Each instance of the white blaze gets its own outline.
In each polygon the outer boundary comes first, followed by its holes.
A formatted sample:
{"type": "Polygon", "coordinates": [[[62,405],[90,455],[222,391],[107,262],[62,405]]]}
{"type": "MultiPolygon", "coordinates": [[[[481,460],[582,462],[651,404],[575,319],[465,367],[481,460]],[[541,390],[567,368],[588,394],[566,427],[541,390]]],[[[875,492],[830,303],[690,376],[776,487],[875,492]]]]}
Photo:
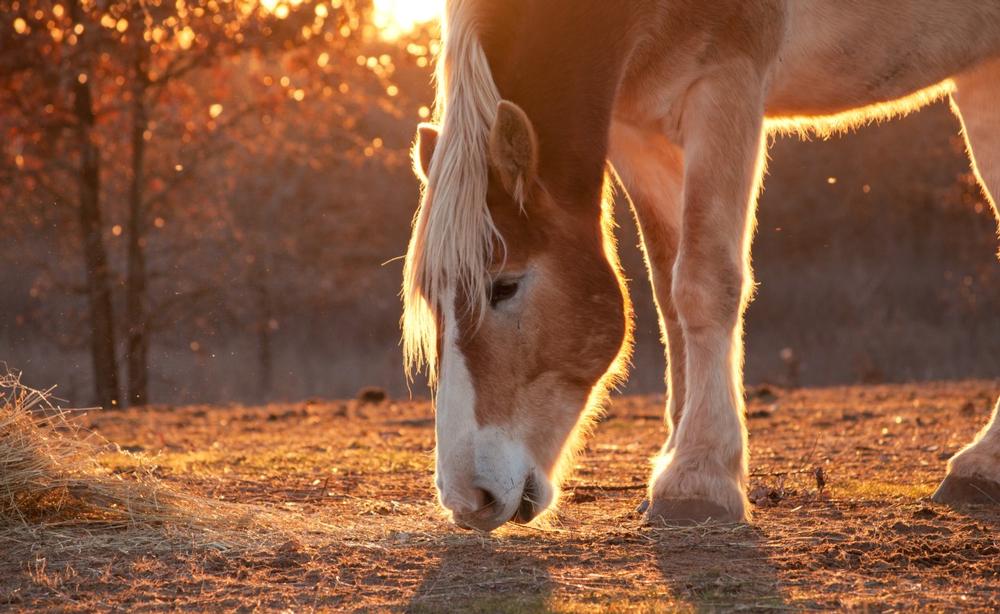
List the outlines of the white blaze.
{"type": "Polygon", "coordinates": [[[527,476],[533,467],[528,452],[519,438],[512,437],[507,428],[492,425],[480,427],[475,416],[476,394],[466,360],[458,345],[458,328],[454,310],[454,291],[448,293],[443,306],[444,326],[439,379],[436,401],[436,478],[441,504],[446,508],[459,514],[469,514],[477,511],[481,505],[476,489],[488,490],[497,500],[491,512],[506,517],[511,516],[519,505],[527,476]]]}
{"type": "Polygon", "coordinates": [[[475,417],[475,391],[464,357],[457,344],[457,324],[454,311],[454,292],[448,292],[443,303],[444,319],[444,335],[436,400],[436,461],[437,483],[442,505],[450,510],[461,513],[474,511],[478,505],[473,494],[474,453],[473,448],[477,425],[475,417]]]}

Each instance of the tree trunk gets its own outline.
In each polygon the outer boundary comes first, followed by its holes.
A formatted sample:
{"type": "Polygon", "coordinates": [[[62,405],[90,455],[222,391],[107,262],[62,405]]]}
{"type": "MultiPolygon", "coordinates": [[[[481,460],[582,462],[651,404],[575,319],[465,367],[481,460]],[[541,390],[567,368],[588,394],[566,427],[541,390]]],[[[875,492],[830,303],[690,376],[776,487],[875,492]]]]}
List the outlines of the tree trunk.
{"type": "MultiPolygon", "coordinates": [[[[82,77],[74,80],[74,108],[78,144],[80,151],[79,186],[79,215],[83,243],[87,280],[89,315],[91,327],[91,348],[96,397],[96,401],[106,409],[119,407],[120,400],[118,384],[112,296],[107,253],[103,242],[100,203],[100,155],[93,140],[95,123],[89,70],[85,70],[82,77]]],[[[74,21],[81,23],[81,11],[77,2],[71,5],[74,21]]]]}
{"type": "Polygon", "coordinates": [[[147,275],[145,253],[147,221],[143,203],[145,141],[144,134],[148,125],[145,96],[148,83],[146,68],[147,49],[143,41],[137,41],[133,94],[131,138],[132,173],[129,197],[129,214],[127,224],[127,272],[126,295],[128,391],[127,403],[131,406],[145,405],[148,401],[148,375],[149,329],[146,314],[147,275]]]}
{"type": "Polygon", "coordinates": [[[270,294],[267,285],[268,280],[267,273],[255,276],[254,290],[257,300],[258,319],[257,323],[258,345],[258,364],[259,372],[258,377],[257,402],[262,403],[268,401],[272,392],[273,380],[273,368],[272,331],[271,324],[273,317],[273,313],[270,294]]]}

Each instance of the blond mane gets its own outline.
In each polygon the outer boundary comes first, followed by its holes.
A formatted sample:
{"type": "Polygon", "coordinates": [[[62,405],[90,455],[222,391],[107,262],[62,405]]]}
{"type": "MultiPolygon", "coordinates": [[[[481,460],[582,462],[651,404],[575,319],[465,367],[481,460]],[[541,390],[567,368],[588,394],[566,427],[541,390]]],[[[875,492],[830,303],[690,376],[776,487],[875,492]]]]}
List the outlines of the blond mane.
{"type": "Polygon", "coordinates": [[[477,33],[473,0],[448,0],[442,25],[443,45],[437,68],[436,120],[441,129],[418,210],[415,217],[404,268],[403,298],[404,310],[402,319],[404,363],[408,379],[425,368],[432,386],[437,378],[437,323],[439,310],[448,285],[468,295],[470,312],[480,316],[484,313],[489,263],[494,245],[503,243],[490,215],[486,201],[488,177],[488,139],[500,96],[477,33]]]}

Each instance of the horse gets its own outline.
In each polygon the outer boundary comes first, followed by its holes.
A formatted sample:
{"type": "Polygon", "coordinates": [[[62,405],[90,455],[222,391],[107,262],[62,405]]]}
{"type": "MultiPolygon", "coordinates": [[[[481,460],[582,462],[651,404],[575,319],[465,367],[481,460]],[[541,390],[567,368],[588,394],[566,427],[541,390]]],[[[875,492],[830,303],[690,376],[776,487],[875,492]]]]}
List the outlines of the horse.
{"type": "MultiPolygon", "coordinates": [[[[440,503],[457,526],[489,532],[509,521],[525,524],[555,506],[563,476],[610,387],[623,378],[631,345],[631,307],[612,236],[609,185],[623,186],[638,224],[667,356],[665,420],[669,434],[653,463],[644,518],[653,524],[748,522],[748,440],[744,421],[742,317],[752,290],[750,248],[770,133],[830,133],[905,114],[946,96],[960,119],[975,173],[1000,222],[1000,24],[1000,2],[993,0],[836,0],[631,0],[447,0],[443,22],[434,119],[419,126],[412,157],[423,187],[404,266],[403,350],[409,378],[424,371],[435,389],[436,485],[440,503]]],[[[1000,401],[988,425],[950,461],[934,500],[951,504],[1000,501],[1000,401]]]]}

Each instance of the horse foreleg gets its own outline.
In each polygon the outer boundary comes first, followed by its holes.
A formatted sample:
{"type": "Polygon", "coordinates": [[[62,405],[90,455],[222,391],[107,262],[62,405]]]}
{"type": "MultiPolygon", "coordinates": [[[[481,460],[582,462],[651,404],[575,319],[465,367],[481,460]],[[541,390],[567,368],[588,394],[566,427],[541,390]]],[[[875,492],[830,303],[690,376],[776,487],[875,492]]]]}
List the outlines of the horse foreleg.
{"type": "Polygon", "coordinates": [[[661,338],[665,346],[667,365],[665,378],[667,389],[667,406],[665,416],[670,435],[662,454],[673,448],[673,436],[681,418],[685,394],[685,346],[682,327],[672,297],[673,272],[680,240],[683,170],[683,155],[680,149],[660,134],[616,121],[612,129],[610,155],[611,161],[629,197],[638,225],[651,284],[660,321],[661,338]]]}
{"type": "Polygon", "coordinates": [[[649,521],[675,523],[749,520],[746,488],[748,459],[742,383],[742,313],[752,285],[749,257],[754,205],[763,168],[763,92],[753,67],[740,64],[721,68],[698,81],[687,94],[681,122],[685,163],[682,226],[679,252],[675,266],[672,293],[685,341],[686,365],[686,395],[682,415],[673,438],[673,446],[658,458],[650,488],[649,521]]]}
{"type": "MultiPolygon", "coordinates": [[[[996,107],[1000,94],[1000,61],[994,61],[955,78],[956,90],[953,96],[953,106],[962,119],[965,136],[976,174],[1000,224],[1000,204],[997,200],[1000,195],[1000,108],[996,107]]],[[[1000,401],[998,401],[989,423],[977,436],[974,441],[949,460],[946,477],[934,495],[935,501],[951,503],[985,503],[1000,504],[1000,401]]]]}

